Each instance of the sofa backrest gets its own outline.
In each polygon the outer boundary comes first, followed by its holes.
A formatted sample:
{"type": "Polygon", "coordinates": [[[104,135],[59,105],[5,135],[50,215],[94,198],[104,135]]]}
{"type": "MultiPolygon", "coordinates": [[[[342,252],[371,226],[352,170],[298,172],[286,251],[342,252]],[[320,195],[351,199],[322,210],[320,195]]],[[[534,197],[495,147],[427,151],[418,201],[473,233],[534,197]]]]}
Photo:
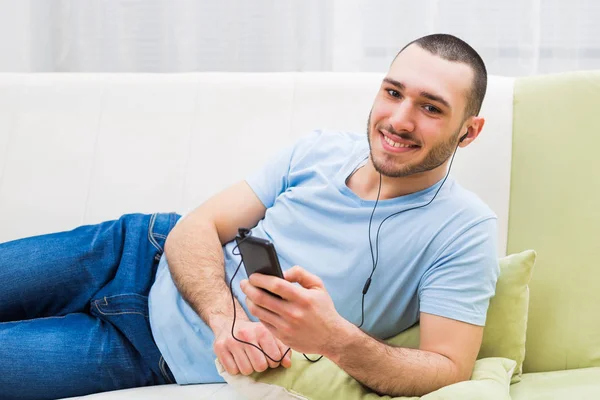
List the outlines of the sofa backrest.
{"type": "Polygon", "coordinates": [[[534,372],[600,366],[600,235],[600,123],[597,113],[600,102],[600,71],[521,78],[515,82],[513,156],[508,249],[510,253],[532,248],[536,250],[538,255],[530,287],[530,300],[526,355],[524,365],[524,372],[534,372]]]}
{"type": "MultiPolygon", "coordinates": [[[[244,177],[285,144],[314,129],[334,129],[364,132],[369,111],[383,75],[372,73],[284,73],[262,74],[223,73],[193,73],[189,74],[0,74],[0,241],[71,228],[80,224],[94,223],[130,212],[178,211],[185,214],[213,194],[244,177]]],[[[506,248],[510,172],[513,78],[492,77],[482,112],[488,118],[483,133],[470,147],[458,150],[452,172],[461,184],[479,194],[499,216],[499,252],[504,255],[506,248]]]]}

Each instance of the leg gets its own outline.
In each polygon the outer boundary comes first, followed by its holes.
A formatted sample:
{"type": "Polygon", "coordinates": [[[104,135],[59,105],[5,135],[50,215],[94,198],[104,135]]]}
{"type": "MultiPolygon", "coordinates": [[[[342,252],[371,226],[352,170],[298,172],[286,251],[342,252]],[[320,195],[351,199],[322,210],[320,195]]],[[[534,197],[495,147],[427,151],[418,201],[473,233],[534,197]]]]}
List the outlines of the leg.
{"type": "Polygon", "coordinates": [[[65,315],[89,310],[91,299],[100,296],[128,293],[147,294],[154,278],[153,264],[156,256],[161,254],[163,239],[178,219],[177,214],[156,214],[152,215],[128,214],[119,219],[98,224],[82,226],[70,231],[31,237],[0,244],[0,322],[65,315]]]}
{"type": "Polygon", "coordinates": [[[63,317],[57,317],[14,322],[0,323],[0,397],[4,399],[52,399],[84,395],[99,392],[164,383],[161,377],[157,376],[148,368],[140,355],[123,335],[111,324],[86,314],[70,314],[63,317]]]}
{"type": "MultiPolygon", "coordinates": [[[[92,357],[97,361],[95,374],[101,374],[105,368],[111,372],[112,349],[107,345],[111,340],[94,341],[84,335],[70,334],[68,322],[73,320],[73,313],[107,328],[103,331],[116,333],[128,347],[127,360],[135,360],[154,377],[154,382],[126,380],[128,386],[115,383],[112,387],[128,387],[152,384],[173,383],[174,379],[153,340],[148,318],[148,304],[147,295],[152,284],[166,237],[179,218],[178,214],[136,214],[125,215],[118,220],[90,226],[83,226],[71,231],[19,240],[0,245],[0,321],[30,320],[1,324],[3,329],[12,331],[10,338],[0,332],[0,360],[12,363],[12,359],[3,355],[17,357],[3,347],[5,339],[12,339],[17,347],[16,337],[27,322],[43,325],[43,321],[62,321],[38,333],[47,335],[38,340],[24,341],[18,349],[22,351],[25,362],[20,364],[22,377],[31,375],[27,371],[37,372],[36,355],[51,354],[41,361],[54,361],[67,371],[72,364],[76,370],[81,367],[77,356],[63,357],[54,347],[61,349],[61,343],[87,344],[82,353],[91,354],[104,347],[110,349],[92,357]],[[28,319],[66,316],[65,318],[28,319]]],[[[102,387],[91,386],[94,391],[107,390],[102,387]]],[[[0,389],[2,385],[4,377],[0,377],[0,389]]],[[[121,376],[112,378],[116,383],[121,376]]]]}
{"type": "Polygon", "coordinates": [[[0,244],[0,322],[51,316],[59,316],[82,311],[89,307],[89,299],[112,278],[118,265],[122,250],[121,220],[105,222],[97,225],[82,226],[71,231],[31,237],[0,244]]]}

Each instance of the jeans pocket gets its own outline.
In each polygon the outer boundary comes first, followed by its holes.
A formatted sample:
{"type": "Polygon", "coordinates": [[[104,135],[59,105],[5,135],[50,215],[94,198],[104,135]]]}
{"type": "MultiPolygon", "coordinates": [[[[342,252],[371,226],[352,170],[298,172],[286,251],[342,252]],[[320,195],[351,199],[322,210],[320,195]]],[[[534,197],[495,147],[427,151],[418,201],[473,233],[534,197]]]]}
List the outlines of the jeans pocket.
{"type": "Polygon", "coordinates": [[[145,365],[153,372],[157,380],[155,384],[173,383],[172,375],[169,375],[170,370],[164,360],[161,361],[162,356],[154,341],[151,331],[148,312],[148,297],[133,293],[127,293],[116,295],[103,297],[92,300],[91,305],[91,312],[93,315],[117,328],[118,332],[123,335],[134,348],[144,361],[145,365]]]}
{"type": "Polygon", "coordinates": [[[175,225],[180,217],[180,215],[173,213],[156,213],[151,215],[148,227],[148,240],[157,251],[155,256],[155,260],[158,261],[164,252],[164,244],[169,233],[175,225]]]}
{"type": "Polygon", "coordinates": [[[161,354],[159,361],[159,367],[162,374],[167,384],[172,384],[176,383],[171,371],[170,370],[167,364],[162,355],[161,354]]]}

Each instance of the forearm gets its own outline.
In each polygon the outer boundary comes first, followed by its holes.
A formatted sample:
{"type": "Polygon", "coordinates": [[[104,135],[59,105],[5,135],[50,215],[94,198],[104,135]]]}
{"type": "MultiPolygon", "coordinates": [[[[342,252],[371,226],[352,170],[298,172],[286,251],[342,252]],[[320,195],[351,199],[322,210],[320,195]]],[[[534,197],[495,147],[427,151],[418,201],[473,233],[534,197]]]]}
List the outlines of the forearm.
{"type": "MultiPolygon", "coordinates": [[[[174,282],[182,296],[194,310],[214,331],[233,319],[233,305],[229,288],[225,280],[223,251],[216,228],[210,221],[182,221],[182,225],[175,228],[168,237],[165,247],[165,253],[174,282]]],[[[248,318],[236,299],[237,318],[248,318]]]]}
{"type": "Polygon", "coordinates": [[[345,329],[337,345],[327,350],[326,356],[353,377],[364,385],[379,393],[394,396],[421,396],[448,385],[460,381],[458,370],[456,366],[449,358],[436,353],[414,349],[392,347],[369,336],[350,323],[345,329]]]}

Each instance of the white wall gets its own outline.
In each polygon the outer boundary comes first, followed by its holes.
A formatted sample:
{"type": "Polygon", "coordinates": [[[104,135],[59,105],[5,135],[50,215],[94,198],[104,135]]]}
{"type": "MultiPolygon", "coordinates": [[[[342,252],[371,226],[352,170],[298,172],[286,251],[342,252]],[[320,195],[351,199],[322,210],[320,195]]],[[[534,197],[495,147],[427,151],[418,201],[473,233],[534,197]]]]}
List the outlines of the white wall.
{"type": "Polygon", "coordinates": [[[30,4],[29,0],[0,0],[0,71],[12,71],[31,72],[30,47],[30,4]]]}
{"type": "Polygon", "coordinates": [[[254,72],[297,71],[384,72],[399,48],[415,38],[434,32],[453,33],[470,43],[484,58],[490,75],[519,76],[587,69],[600,69],[600,0],[514,0],[492,1],[470,0],[170,0],[0,0],[0,72],[184,72],[209,71],[254,72]]]}

